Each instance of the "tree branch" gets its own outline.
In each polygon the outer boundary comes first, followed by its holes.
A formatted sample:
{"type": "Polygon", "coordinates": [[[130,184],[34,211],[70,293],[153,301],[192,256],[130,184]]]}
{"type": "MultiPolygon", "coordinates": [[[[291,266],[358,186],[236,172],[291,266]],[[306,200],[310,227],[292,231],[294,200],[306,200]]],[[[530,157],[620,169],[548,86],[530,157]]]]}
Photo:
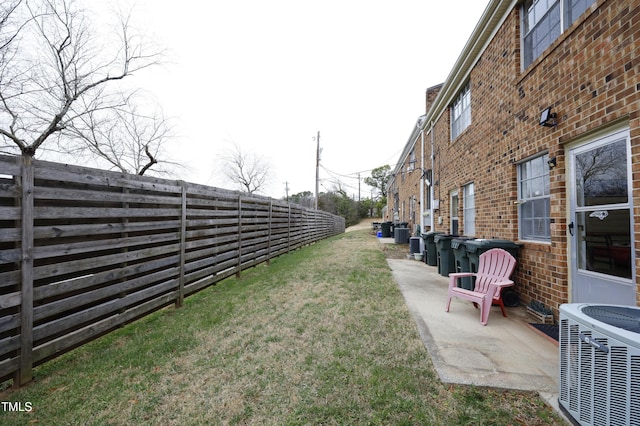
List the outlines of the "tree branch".
{"type": "Polygon", "coordinates": [[[145,51],[144,42],[131,31],[132,13],[120,15],[119,36],[120,48],[109,53],[110,45],[97,35],[90,23],[85,22],[85,14],[75,7],[73,0],[49,0],[31,1],[17,0],[10,4],[0,19],[0,29],[5,29],[10,17],[20,17],[19,8],[25,17],[8,36],[0,39],[0,123],[8,123],[8,127],[0,128],[0,136],[11,142],[25,155],[34,155],[52,135],[73,127],[76,120],[82,125],[83,116],[97,111],[120,107],[103,88],[115,86],[117,82],[137,71],[159,63],[161,52],[157,50],[145,51]],[[29,40],[29,49],[18,48],[19,33],[26,35],[25,40],[29,40]]]}
{"type": "Polygon", "coordinates": [[[145,152],[149,159],[149,161],[138,173],[138,175],[143,175],[149,168],[155,164],[157,164],[157,160],[154,157],[149,151],[149,149],[148,145],[149,144],[145,145],[145,152]]]}

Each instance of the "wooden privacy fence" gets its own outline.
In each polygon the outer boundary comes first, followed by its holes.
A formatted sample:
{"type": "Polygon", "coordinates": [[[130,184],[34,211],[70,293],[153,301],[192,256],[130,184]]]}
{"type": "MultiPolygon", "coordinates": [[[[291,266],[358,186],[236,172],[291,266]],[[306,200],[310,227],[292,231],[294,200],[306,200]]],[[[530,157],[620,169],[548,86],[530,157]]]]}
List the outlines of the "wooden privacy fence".
{"type": "Polygon", "coordinates": [[[307,244],[344,232],[345,222],[341,217],[277,200],[183,182],[138,176],[33,160],[27,157],[0,156],[0,382],[13,378],[17,385],[31,381],[33,367],[118,327],[170,304],[181,305],[183,298],[240,271],[307,244]]]}

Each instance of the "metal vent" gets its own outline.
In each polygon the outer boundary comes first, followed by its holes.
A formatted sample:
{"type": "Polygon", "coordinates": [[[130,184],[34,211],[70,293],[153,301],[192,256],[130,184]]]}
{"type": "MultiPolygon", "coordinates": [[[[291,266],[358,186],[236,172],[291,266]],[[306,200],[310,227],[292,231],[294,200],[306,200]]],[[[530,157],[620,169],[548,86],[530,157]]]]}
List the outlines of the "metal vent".
{"type": "Polygon", "coordinates": [[[580,425],[640,425],[640,334],[610,324],[610,322],[634,326],[632,318],[640,318],[640,308],[568,304],[560,306],[560,339],[559,343],[560,381],[559,403],[562,409],[580,425]],[[594,315],[606,321],[594,321],[594,315]]]}

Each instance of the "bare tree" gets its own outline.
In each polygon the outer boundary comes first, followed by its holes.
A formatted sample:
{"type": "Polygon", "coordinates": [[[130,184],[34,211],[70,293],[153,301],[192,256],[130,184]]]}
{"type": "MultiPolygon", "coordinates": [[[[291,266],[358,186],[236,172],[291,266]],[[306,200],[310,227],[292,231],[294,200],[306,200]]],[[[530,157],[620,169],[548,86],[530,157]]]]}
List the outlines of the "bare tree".
{"type": "Polygon", "coordinates": [[[144,175],[152,166],[160,165],[154,169],[158,173],[168,173],[167,166],[178,166],[178,163],[166,160],[165,147],[174,136],[170,120],[166,118],[159,106],[139,92],[135,92],[122,100],[119,105],[106,109],[90,109],[66,128],[58,141],[58,151],[90,160],[106,163],[108,168],[114,168],[122,172],[144,175]]]}
{"type": "MultiPolygon", "coordinates": [[[[159,63],[162,52],[143,43],[141,35],[135,32],[131,22],[131,14],[120,14],[117,30],[111,39],[98,31],[99,25],[89,21],[89,14],[80,8],[74,0],[16,0],[3,3],[0,12],[0,150],[11,153],[17,150],[26,156],[34,156],[45,141],[55,134],[62,141],[67,133],[77,136],[76,130],[91,122],[104,111],[111,109],[126,108],[122,95],[111,89],[121,80],[140,70],[159,63]]],[[[147,147],[152,158],[151,146],[147,147]]]]}
{"type": "Polygon", "coordinates": [[[223,155],[222,159],[223,163],[222,168],[222,172],[227,179],[234,184],[238,185],[242,191],[251,194],[258,192],[265,187],[268,181],[270,172],[270,166],[267,160],[263,157],[254,154],[243,152],[240,146],[233,141],[231,148],[223,155]]]}

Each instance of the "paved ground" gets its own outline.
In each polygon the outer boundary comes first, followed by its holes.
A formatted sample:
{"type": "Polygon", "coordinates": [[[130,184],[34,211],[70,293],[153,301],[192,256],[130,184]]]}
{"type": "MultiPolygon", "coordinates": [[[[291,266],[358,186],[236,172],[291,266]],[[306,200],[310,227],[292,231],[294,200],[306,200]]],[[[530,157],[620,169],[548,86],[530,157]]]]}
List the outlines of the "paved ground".
{"type": "MultiPolygon", "coordinates": [[[[508,389],[535,391],[562,416],[558,404],[558,347],[552,340],[536,332],[528,325],[529,319],[523,307],[506,308],[508,317],[503,317],[499,307],[493,307],[486,327],[481,325],[479,312],[470,302],[453,298],[449,312],[444,312],[449,278],[438,275],[437,268],[418,261],[405,259],[386,259],[418,326],[419,332],[432,359],[435,368],[441,380],[446,383],[467,384],[508,389]]],[[[382,242],[393,242],[393,239],[378,239],[382,242]]]]}

